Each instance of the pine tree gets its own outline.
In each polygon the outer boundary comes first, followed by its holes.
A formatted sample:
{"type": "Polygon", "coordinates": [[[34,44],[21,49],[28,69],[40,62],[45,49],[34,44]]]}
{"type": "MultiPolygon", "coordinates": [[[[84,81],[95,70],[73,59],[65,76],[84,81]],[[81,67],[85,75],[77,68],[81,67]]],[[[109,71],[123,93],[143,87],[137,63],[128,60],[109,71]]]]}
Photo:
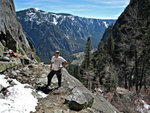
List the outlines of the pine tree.
{"type": "Polygon", "coordinates": [[[140,82],[139,86],[140,84],[140,88],[141,90],[143,84],[145,89],[146,89],[147,82],[147,78],[150,73],[149,69],[150,71],[150,24],[147,30],[146,29],[144,36],[142,37],[143,47],[143,48],[141,56],[142,60],[141,61],[142,68],[141,71],[140,82]]]}
{"type": "Polygon", "coordinates": [[[92,38],[88,37],[86,45],[85,53],[84,62],[84,67],[85,69],[89,69],[89,68],[91,64],[91,49],[92,51],[91,39],[92,38]]]}
{"type": "Polygon", "coordinates": [[[115,47],[115,43],[112,35],[112,33],[110,37],[108,40],[106,45],[107,47],[107,51],[110,56],[113,57],[115,47]]]}

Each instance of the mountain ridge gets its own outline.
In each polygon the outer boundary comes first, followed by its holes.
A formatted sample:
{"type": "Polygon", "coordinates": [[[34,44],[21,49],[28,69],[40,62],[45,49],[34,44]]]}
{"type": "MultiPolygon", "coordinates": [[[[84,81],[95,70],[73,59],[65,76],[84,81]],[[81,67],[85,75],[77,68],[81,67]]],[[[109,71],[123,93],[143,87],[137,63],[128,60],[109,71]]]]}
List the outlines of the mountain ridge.
{"type": "Polygon", "coordinates": [[[117,19],[113,18],[102,18],[92,17],[88,17],[80,16],[69,13],[62,13],[64,12],[57,13],[49,11],[44,11],[43,9],[37,8],[25,8],[27,9],[18,10],[15,12],[25,11],[30,9],[33,10],[37,10],[47,13],[53,13],[59,15],[73,16],[74,16],[82,18],[90,19],[94,19],[98,20],[96,19],[101,20],[112,20],[116,21],[118,19],[116,18],[117,19]]]}
{"type": "Polygon", "coordinates": [[[30,8],[22,11],[17,12],[17,16],[19,20],[22,24],[27,35],[34,45],[33,41],[37,44],[33,46],[37,49],[36,50],[39,57],[40,55],[41,60],[44,61],[48,62],[48,60],[54,53],[55,50],[60,50],[62,54],[62,56],[65,56],[70,57],[66,59],[70,59],[71,54],[84,51],[86,40],[88,36],[91,36],[93,47],[94,48],[96,48],[106,28],[110,25],[114,24],[116,20],[108,20],[94,19],[84,18],[76,16],[69,14],[67,14],[59,15],[63,13],[61,13],[55,14],[57,13],[47,12],[43,11],[38,9],[38,10],[34,8],[30,8]],[[44,53],[42,52],[44,49],[44,53]]]}

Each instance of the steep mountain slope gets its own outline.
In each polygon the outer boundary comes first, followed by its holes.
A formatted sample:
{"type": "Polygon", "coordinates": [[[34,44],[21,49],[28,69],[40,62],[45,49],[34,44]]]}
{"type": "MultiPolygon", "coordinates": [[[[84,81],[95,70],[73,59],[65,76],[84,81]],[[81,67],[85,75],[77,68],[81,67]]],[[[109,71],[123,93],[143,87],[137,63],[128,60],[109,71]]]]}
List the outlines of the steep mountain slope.
{"type": "Polygon", "coordinates": [[[88,36],[91,36],[93,47],[96,48],[106,28],[110,25],[114,24],[116,20],[108,20],[92,19],[84,18],[67,14],[62,14],[64,13],[58,14],[50,12],[45,12],[41,10],[34,8],[36,9],[30,8],[32,9],[29,9],[17,12],[17,16],[19,20],[22,24],[27,35],[35,46],[37,53],[40,57],[42,61],[44,61],[48,62],[48,60],[52,54],[56,49],[60,50],[63,56],[70,56],[70,53],[74,53],[83,51],[84,49],[86,40],[88,36]]]}
{"type": "Polygon", "coordinates": [[[0,3],[0,55],[3,55],[4,50],[12,49],[12,50],[21,52],[22,53],[27,54],[29,57],[32,53],[32,51],[33,47],[29,41],[28,40],[23,31],[23,29],[21,25],[18,21],[16,17],[15,7],[13,1],[14,0],[1,0],[0,3]]]}
{"type": "MultiPolygon", "coordinates": [[[[144,67],[140,66],[144,64],[146,67],[145,61],[147,58],[147,64],[150,59],[146,57],[145,53],[142,52],[146,51],[144,52],[148,51],[145,49],[150,47],[144,43],[148,43],[149,41],[150,14],[149,9],[150,5],[150,1],[148,0],[131,0],[129,5],[119,18],[114,26],[112,30],[112,35],[114,39],[115,43],[115,53],[114,61],[116,62],[116,66],[119,68],[120,68],[119,75],[121,75],[125,77],[127,73],[128,73],[132,74],[130,76],[128,74],[127,78],[135,74],[134,79],[139,79],[136,81],[141,82],[139,81],[141,77],[142,76],[143,76],[141,72],[143,70],[139,68],[146,68],[144,67]],[[135,70],[134,69],[133,74],[132,71],[134,68],[135,70]],[[135,71],[138,70],[138,73],[135,71]],[[148,33],[148,37],[146,36],[148,33]],[[139,62],[138,63],[138,64],[135,63],[139,62]]],[[[146,74],[146,69],[144,73],[146,74]]],[[[142,85],[143,83],[145,81],[142,81],[142,85]]],[[[127,88],[128,86],[130,87],[128,83],[127,88]]]]}
{"type": "MultiPolygon", "coordinates": [[[[93,64],[97,71],[100,82],[102,84],[109,89],[116,88],[118,85],[130,90],[135,90],[138,95],[142,89],[149,90],[150,82],[149,70],[150,70],[150,37],[150,10],[149,12],[150,4],[150,0],[131,0],[130,3],[125,10],[118,19],[113,27],[106,30],[105,34],[103,37],[102,41],[99,45],[98,51],[94,53],[95,58],[94,56],[93,64]]],[[[133,112],[128,109],[127,111],[122,111],[126,113],[129,112],[133,112]]],[[[132,99],[135,101],[133,98],[132,99]]]]}

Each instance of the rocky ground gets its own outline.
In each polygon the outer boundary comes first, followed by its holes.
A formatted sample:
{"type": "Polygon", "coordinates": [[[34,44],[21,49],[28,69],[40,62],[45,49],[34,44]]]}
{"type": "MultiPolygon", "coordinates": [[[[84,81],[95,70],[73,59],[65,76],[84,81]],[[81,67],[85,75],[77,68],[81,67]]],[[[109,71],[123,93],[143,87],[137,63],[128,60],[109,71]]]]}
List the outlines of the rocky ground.
{"type": "Polygon", "coordinates": [[[115,92],[93,94],[88,90],[76,79],[68,73],[66,69],[62,69],[62,87],[58,89],[57,88],[57,79],[55,75],[53,79],[52,80],[52,86],[51,84],[52,89],[48,89],[44,87],[47,82],[47,75],[49,74],[50,66],[43,63],[39,63],[31,61],[27,63],[23,64],[21,63],[20,58],[11,58],[10,61],[1,61],[0,63],[3,63],[4,67],[3,68],[6,71],[1,71],[1,74],[5,75],[9,79],[6,81],[10,83],[9,87],[4,87],[0,88],[0,98],[6,98],[9,93],[10,93],[8,88],[13,86],[13,82],[12,81],[16,80],[22,84],[27,84],[31,86],[26,86],[32,89],[32,94],[38,101],[34,111],[32,112],[39,113],[77,113],[75,112],[84,113],[119,113],[119,111],[123,112],[124,113],[149,113],[150,109],[150,99],[149,92],[145,93],[140,93],[139,97],[137,96],[134,91],[129,91],[122,88],[117,88],[115,92]],[[114,105],[115,107],[111,106],[114,105]]]}
{"type": "Polygon", "coordinates": [[[124,113],[150,113],[150,95],[149,90],[150,88],[148,88],[147,92],[141,91],[138,96],[136,93],[136,91],[131,90],[130,92],[129,90],[122,88],[119,87],[115,90],[117,91],[110,92],[105,94],[104,97],[108,101],[113,105],[120,111],[124,113]]]}
{"type": "MultiPolygon", "coordinates": [[[[80,83],[77,79],[70,75],[69,74],[66,69],[62,69],[62,87],[56,90],[57,86],[57,79],[55,75],[53,79],[51,87],[53,87],[53,90],[48,89],[44,87],[47,82],[47,75],[49,74],[50,66],[42,63],[39,63],[30,61],[30,62],[31,63],[22,65],[21,62],[18,62],[17,65],[8,68],[4,71],[0,73],[4,75],[7,77],[11,80],[16,80],[22,84],[27,84],[30,86],[25,86],[25,88],[29,88],[32,89],[32,94],[38,101],[37,106],[36,104],[35,112],[34,110],[31,112],[40,113],[77,113],[75,112],[84,113],[119,113],[119,111],[108,102],[101,96],[96,96],[93,94],[80,83]]],[[[0,93],[3,94],[3,99],[5,99],[6,98],[4,94],[4,93],[9,95],[10,94],[9,89],[7,92],[8,87],[4,87],[3,87],[0,93]]],[[[9,87],[12,87],[10,83],[9,87]]],[[[18,60],[15,61],[19,61],[19,58],[18,60]]]]}
{"type": "MultiPolygon", "coordinates": [[[[9,97],[11,91],[9,91],[11,86],[12,87],[16,85],[14,85],[14,80],[16,80],[23,85],[26,84],[29,84],[24,86],[26,88],[31,88],[28,90],[32,90],[32,94],[35,99],[33,99],[33,100],[37,99],[38,103],[32,105],[35,105],[35,110],[31,111],[37,113],[77,113],[75,112],[84,113],[119,113],[119,111],[123,112],[124,113],[149,113],[150,111],[150,99],[149,92],[145,93],[140,93],[139,97],[137,96],[134,91],[129,91],[118,87],[115,92],[104,93],[102,90],[101,93],[97,93],[93,94],[87,89],[75,78],[68,73],[66,69],[62,69],[62,87],[58,89],[57,86],[57,79],[55,75],[53,79],[52,80],[52,86],[51,84],[52,89],[48,89],[44,87],[47,82],[47,75],[49,74],[50,66],[43,63],[38,63],[34,61],[30,61],[23,64],[21,63],[20,58],[11,58],[10,61],[0,61],[3,65],[3,68],[1,64],[1,74],[5,75],[9,84],[8,86],[3,86],[3,85],[0,81],[0,99],[4,99],[8,97],[9,97]]],[[[27,89],[23,89],[21,92],[27,89]]]]}

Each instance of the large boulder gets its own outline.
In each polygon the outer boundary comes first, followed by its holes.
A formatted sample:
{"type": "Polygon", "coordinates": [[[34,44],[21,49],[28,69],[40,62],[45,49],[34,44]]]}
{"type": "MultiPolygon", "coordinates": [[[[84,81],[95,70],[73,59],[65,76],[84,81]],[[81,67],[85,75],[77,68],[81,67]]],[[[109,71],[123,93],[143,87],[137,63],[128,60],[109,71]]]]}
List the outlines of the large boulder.
{"type": "Polygon", "coordinates": [[[87,92],[83,92],[79,90],[76,88],[72,91],[73,93],[66,98],[65,103],[67,103],[70,109],[78,111],[84,109],[88,107],[92,107],[92,106],[94,99],[94,98],[91,93],[87,92]]]}
{"type": "Polygon", "coordinates": [[[89,107],[95,112],[93,113],[120,113],[115,107],[108,102],[101,96],[96,96],[93,94],[86,88],[85,87],[81,82],[69,74],[66,69],[63,69],[62,72],[62,76],[64,80],[63,84],[66,89],[70,92],[70,94],[65,100],[66,104],[68,104],[70,109],[77,110],[79,110],[89,107]]]}
{"type": "Polygon", "coordinates": [[[10,60],[10,58],[5,56],[6,57],[0,57],[0,61],[4,61],[9,62],[10,60]]]}

